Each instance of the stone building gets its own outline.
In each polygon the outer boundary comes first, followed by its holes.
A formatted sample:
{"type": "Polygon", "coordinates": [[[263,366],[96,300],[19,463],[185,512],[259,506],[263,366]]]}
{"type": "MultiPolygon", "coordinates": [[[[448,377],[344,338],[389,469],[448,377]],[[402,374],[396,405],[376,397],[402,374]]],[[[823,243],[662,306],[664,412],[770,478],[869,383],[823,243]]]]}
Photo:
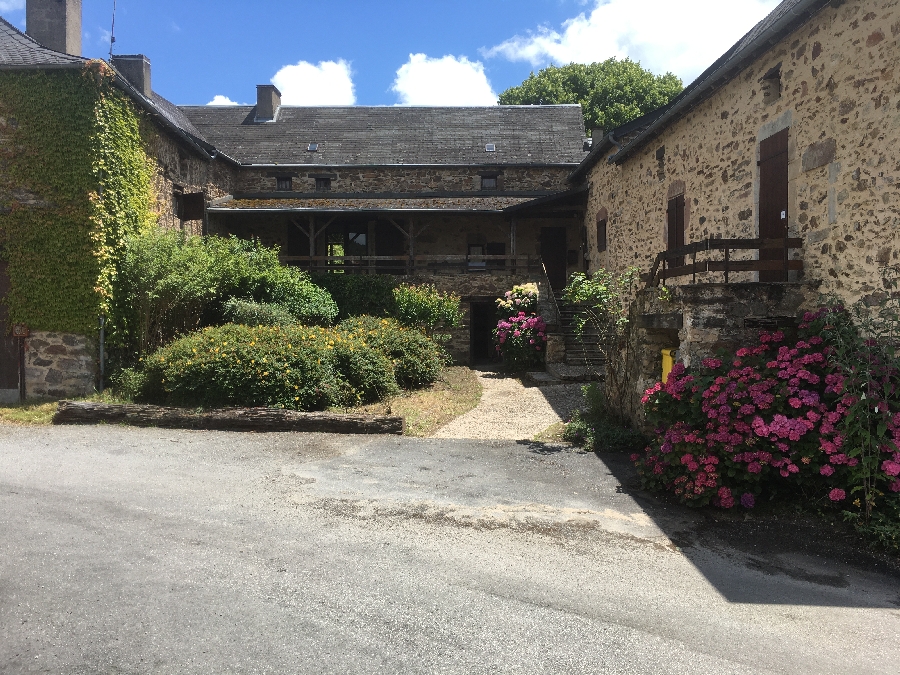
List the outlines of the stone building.
{"type": "Polygon", "coordinates": [[[88,269],[80,278],[60,276],[60,285],[43,298],[23,273],[23,256],[11,256],[9,245],[0,254],[0,399],[18,396],[18,344],[9,335],[12,321],[28,324],[25,382],[29,395],[60,397],[90,393],[95,385],[98,365],[96,331],[83,319],[102,313],[105,273],[90,262],[103,261],[109,237],[96,228],[104,200],[114,201],[118,219],[135,228],[144,211],[160,226],[200,234],[215,233],[257,238],[280,249],[285,263],[320,272],[400,275],[412,282],[428,281],[463,296],[466,320],[453,342],[453,357],[463,362],[488,354],[495,297],[516,283],[537,282],[549,323],[555,321],[552,289],[560,289],[571,272],[585,269],[584,186],[573,187],[566,181],[587,153],[579,106],[455,108],[294,107],[281,105],[279,91],[269,84],[257,87],[257,106],[177,107],[151,89],[151,62],[144,55],[114,56],[109,63],[81,58],[81,0],[27,0],[28,36],[0,18],[0,91],[28,76],[27,95],[48,102],[33,116],[15,94],[0,95],[0,149],[4,154],[0,182],[0,231],[7,245],[30,239],[28,252],[42,270],[71,268],[73,256],[88,269]],[[121,151],[143,157],[150,168],[149,189],[139,198],[127,186],[117,195],[98,166],[135,164],[126,156],[101,157],[103,129],[89,128],[90,142],[76,158],[73,147],[49,141],[38,149],[22,146],[22,139],[71,118],[100,118],[109,98],[121,99],[140,122],[140,136],[121,151]],[[45,165],[66,166],[86,188],[77,196],[11,169],[30,155],[44,153],[45,165]],[[81,234],[74,246],[61,246],[52,234],[36,236],[13,227],[25,212],[40,225],[54,223],[69,237],[76,228],[81,234]],[[93,81],[98,85],[77,110],[62,109],[57,90],[74,91],[93,81]],[[56,319],[41,309],[62,301],[77,308],[80,319],[56,319]]]}
{"type": "Polygon", "coordinates": [[[150,62],[143,56],[116,56],[110,64],[81,58],[81,0],[29,0],[27,7],[28,36],[0,17],[0,86],[8,94],[0,98],[0,149],[3,155],[0,177],[0,234],[3,238],[0,262],[0,400],[18,400],[20,382],[17,339],[10,337],[11,307],[16,321],[29,327],[31,333],[25,341],[25,388],[28,396],[57,397],[92,393],[97,385],[97,317],[102,311],[105,277],[101,262],[104,256],[103,207],[113,202],[120,211],[113,218],[125,224],[138,218],[138,211],[147,211],[159,225],[200,233],[203,227],[206,200],[230,192],[230,176],[216,154],[178,108],[151,90],[150,62]],[[124,100],[141,124],[139,140],[117,139],[114,144],[131,151],[149,166],[147,203],[135,205],[127,188],[120,195],[97,169],[105,161],[127,161],[127,157],[104,157],[102,145],[122,130],[102,129],[97,119],[109,99],[124,100]],[[57,141],[53,129],[66,124],[82,124],[86,132],[74,143],[57,141]],[[35,176],[34,167],[42,164],[68,176],[61,181],[55,176],[35,176]],[[22,216],[36,225],[29,231],[21,229],[22,216]],[[71,183],[78,183],[84,190],[71,195],[71,183]],[[28,144],[41,134],[45,140],[37,146],[28,144]],[[66,305],[66,310],[51,312],[51,306],[66,305]],[[61,93],[75,96],[71,101],[61,99],[61,93]],[[29,239],[24,250],[17,245],[29,239]]]}
{"type": "Polygon", "coordinates": [[[685,363],[747,338],[760,327],[789,323],[801,308],[813,306],[823,294],[850,302],[876,304],[886,298],[880,270],[897,262],[900,255],[900,60],[900,2],[896,0],[785,0],[666,107],[600,139],[569,180],[589,187],[585,224],[591,269],[621,270],[636,265],[645,275],[646,288],[639,293],[633,310],[641,361],[634,395],[659,376],[659,348],[678,348],[685,363]],[[664,283],[671,291],[671,301],[660,303],[658,286],[664,283]]]}

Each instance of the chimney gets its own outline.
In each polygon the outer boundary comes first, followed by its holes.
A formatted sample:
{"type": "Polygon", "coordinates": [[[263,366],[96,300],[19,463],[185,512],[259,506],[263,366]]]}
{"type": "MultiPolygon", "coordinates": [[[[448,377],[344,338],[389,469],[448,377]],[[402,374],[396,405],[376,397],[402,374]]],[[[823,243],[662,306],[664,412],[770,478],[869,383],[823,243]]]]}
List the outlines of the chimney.
{"type": "Polygon", "coordinates": [[[136,55],[117,55],[112,57],[112,65],[141,93],[147,98],[151,98],[152,91],[151,84],[151,64],[148,58],[143,55],[140,54],[136,55]]]}
{"type": "Polygon", "coordinates": [[[594,143],[599,144],[599,142],[604,136],[604,130],[601,128],[591,128],[591,137],[594,143]]]}
{"type": "Polygon", "coordinates": [[[27,0],[26,13],[27,34],[43,46],[52,50],[80,57],[82,44],[81,32],[82,22],[82,0],[27,0]]]}
{"type": "Polygon", "coordinates": [[[257,85],[257,94],[256,121],[274,120],[277,111],[281,104],[281,92],[273,85],[257,85]]]}

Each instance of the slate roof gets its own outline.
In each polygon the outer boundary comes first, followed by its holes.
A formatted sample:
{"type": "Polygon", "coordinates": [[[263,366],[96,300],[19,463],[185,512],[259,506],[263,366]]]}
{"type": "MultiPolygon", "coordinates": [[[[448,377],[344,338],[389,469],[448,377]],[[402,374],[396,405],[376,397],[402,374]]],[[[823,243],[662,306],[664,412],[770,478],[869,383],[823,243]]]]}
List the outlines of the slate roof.
{"type": "Polygon", "coordinates": [[[82,67],[87,60],[82,58],[58,52],[44,47],[30,37],[23,33],[0,16],[0,69],[13,69],[42,67],[46,68],[73,67],[82,67]]]}
{"type": "Polygon", "coordinates": [[[241,106],[187,106],[180,108],[208,141],[223,152],[244,164],[340,166],[431,165],[504,165],[579,164],[584,157],[583,143],[584,131],[581,109],[578,105],[548,106],[432,107],[281,107],[274,122],[255,123],[255,107],[241,106]],[[309,143],[319,143],[317,152],[307,152],[309,143]],[[496,152],[485,152],[485,145],[495,144],[496,152]]]}
{"type": "Polygon", "coordinates": [[[236,199],[211,208],[209,212],[250,211],[316,211],[320,212],[351,211],[425,211],[438,210],[446,212],[496,212],[512,206],[532,201],[529,197],[492,197],[394,198],[376,199],[368,198],[309,198],[287,199],[236,199]]]}
{"type": "Polygon", "coordinates": [[[169,122],[202,143],[209,145],[201,132],[194,126],[189,118],[184,114],[180,108],[163,97],[156,92],[152,92],[152,103],[160,114],[169,122]]]}

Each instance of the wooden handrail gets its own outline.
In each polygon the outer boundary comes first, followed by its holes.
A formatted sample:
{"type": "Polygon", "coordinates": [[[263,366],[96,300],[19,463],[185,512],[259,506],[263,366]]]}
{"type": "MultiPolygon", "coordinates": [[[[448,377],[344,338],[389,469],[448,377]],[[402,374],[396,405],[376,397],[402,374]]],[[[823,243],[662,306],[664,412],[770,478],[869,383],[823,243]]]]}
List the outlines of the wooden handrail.
{"type": "Polygon", "coordinates": [[[803,270],[803,261],[789,259],[788,250],[802,248],[803,244],[802,238],[754,239],[732,239],[708,238],[690,244],[660,252],[655,258],[650,274],[645,277],[648,287],[654,287],[670,278],[692,275],[695,283],[697,273],[719,271],[724,272],[725,282],[728,283],[730,272],[747,271],[784,271],[786,281],[788,270],[803,270]],[[730,250],[784,250],[783,260],[732,260],[730,250]],[[720,261],[696,261],[696,254],[705,251],[723,251],[724,259],[720,261]],[[668,263],[691,254],[692,258],[691,264],[682,264],[677,267],[670,267],[668,263]]]}

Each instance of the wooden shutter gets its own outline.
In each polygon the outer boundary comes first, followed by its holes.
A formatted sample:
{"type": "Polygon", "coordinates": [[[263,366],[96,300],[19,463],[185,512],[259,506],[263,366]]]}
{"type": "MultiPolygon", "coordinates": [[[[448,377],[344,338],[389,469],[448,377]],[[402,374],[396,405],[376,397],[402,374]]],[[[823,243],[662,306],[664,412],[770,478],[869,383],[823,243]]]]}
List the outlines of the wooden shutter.
{"type": "MultiPolygon", "coordinates": [[[[685,245],[685,200],[684,195],[678,195],[668,201],[667,216],[667,249],[673,249],[681,247],[685,245]]],[[[671,261],[670,267],[679,267],[684,265],[684,256],[671,261]]]]}
{"type": "MultiPolygon", "coordinates": [[[[788,130],[785,129],[760,143],[760,154],[759,169],[760,173],[759,210],[759,236],[763,239],[781,239],[787,237],[788,191],[788,130]]],[[[786,281],[786,272],[782,270],[759,271],[759,281],[786,281]]],[[[780,249],[765,249],[760,251],[760,260],[783,260],[786,252],[780,249]]]]}

